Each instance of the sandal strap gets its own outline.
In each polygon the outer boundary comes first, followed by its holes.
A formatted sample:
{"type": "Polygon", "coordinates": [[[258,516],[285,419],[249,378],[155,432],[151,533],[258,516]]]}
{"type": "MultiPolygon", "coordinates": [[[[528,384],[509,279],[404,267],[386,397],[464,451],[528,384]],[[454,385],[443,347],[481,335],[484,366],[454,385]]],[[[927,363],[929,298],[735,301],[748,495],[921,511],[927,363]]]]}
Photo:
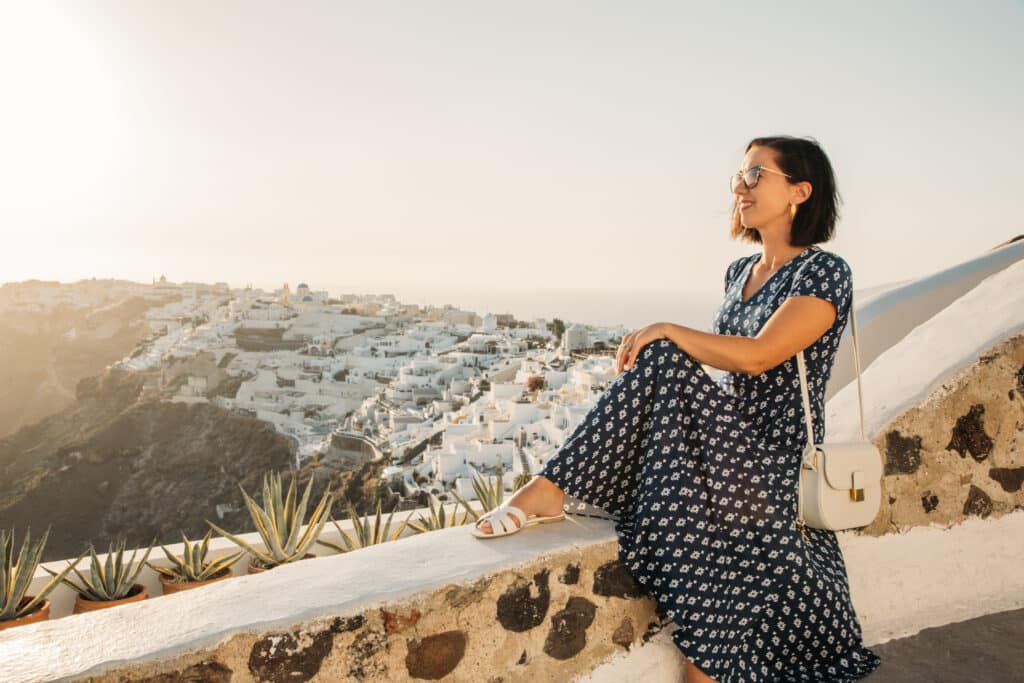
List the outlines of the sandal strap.
{"type": "Polygon", "coordinates": [[[524,512],[518,507],[509,505],[502,504],[485,514],[478,523],[485,521],[490,522],[492,529],[492,533],[497,532],[500,523],[502,533],[509,533],[514,531],[517,526],[511,517],[518,517],[520,523],[517,528],[522,528],[525,524],[527,518],[524,512]]]}
{"type": "Polygon", "coordinates": [[[526,523],[527,519],[527,515],[519,508],[515,506],[509,505],[503,505],[499,508],[506,510],[506,512],[518,518],[520,523],[520,527],[526,523]]]}

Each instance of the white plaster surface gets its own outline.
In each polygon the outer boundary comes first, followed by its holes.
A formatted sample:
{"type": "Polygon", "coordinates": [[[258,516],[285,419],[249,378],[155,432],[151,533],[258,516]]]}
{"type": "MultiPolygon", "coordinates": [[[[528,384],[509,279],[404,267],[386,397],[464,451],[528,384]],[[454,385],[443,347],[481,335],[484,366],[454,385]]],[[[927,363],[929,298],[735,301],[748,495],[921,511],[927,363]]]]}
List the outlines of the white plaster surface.
{"type": "Polygon", "coordinates": [[[233,634],[246,631],[261,632],[314,620],[318,617],[357,614],[374,605],[390,603],[420,592],[429,592],[450,583],[461,584],[481,576],[502,571],[573,547],[617,540],[610,521],[571,516],[564,523],[533,526],[520,534],[498,539],[479,539],[470,535],[471,525],[433,531],[347,553],[305,560],[257,574],[243,575],[197,589],[90,613],[80,614],[0,631],[0,656],[3,683],[55,681],[87,673],[96,675],[118,663],[169,656],[204,646],[208,647],[233,634]]]}
{"type": "Polygon", "coordinates": [[[645,644],[635,645],[629,650],[613,656],[591,671],[573,678],[571,683],[620,683],[632,681],[643,681],[643,683],[679,683],[685,681],[685,662],[680,652],[672,640],[670,635],[675,626],[670,625],[657,633],[645,644]]]}
{"type": "MultiPolygon", "coordinates": [[[[869,439],[893,419],[925,400],[953,374],[977,361],[978,357],[998,343],[1024,331],[1024,258],[991,275],[934,316],[910,331],[906,336],[875,359],[862,373],[865,431],[869,439]]],[[[826,442],[860,439],[857,386],[855,378],[828,400],[825,411],[826,442]]]]}
{"type": "MultiPolygon", "coordinates": [[[[854,273],[854,289],[860,358],[863,370],[869,368],[877,357],[900,341],[916,327],[924,323],[986,279],[1024,259],[1024,239],[975,256],[926,276],[884,287],[861,290],[856,287],[856,267],[854,273]]],[[[841,339],[826,391],[826,401],[830,401],[838,391],[855,380],[856,374],[852,345],[852,329],[848,324],[841,339]]],[[[977,312],[984,313],[987,305],[977,312]]]]}
{"type": "Polygon", "coordinates": [[[912,527],[905,532],[873,537],[846,531],[837,532],[847,569],[854,606],[862,625],[864,642],[869,645],[915,634],[926,627],[939,626],[993,613],[1024,607],[1024,524],[1024,509],[1019,509],[995,519],[972,516],[946,529],[938,525],[912,527]]]}
{"type": "MultiPolygon", "coordinates": [[[[470,536],[468,526],[430,532],[350,553],[307,560],[259,574],[242,576],[198,589],[106,610],[0,631],[0,651],[5,683],[51,681],[85,673],[99,673],[113,664],[168,656],[202,646],[209,647],[232,634],[245,631],[262,632],[327,616],[355,614],[371,606],[396,601],[419,592],[431,591],[450,583],[460,584],[578,546],[617,541],[611,521],[570,516],[567,522],[533,527],[507,538],[482,540],[470,536]]],[[[950,528],[920,527],[880,537],[861,536],[851,532],[838,532],[848,571],[854,605],[868,645],[915,633],[924,628],[1024,606],[1024,543],[1024,509],[993,519],[970,518],[950,528]]],[[[612,680],[622,665],[650,672],[649,683],[673,678],[683,660],[663,637],[627,653],[628,665],[612,661],[594,671],[595,681],[612,680]]]]}

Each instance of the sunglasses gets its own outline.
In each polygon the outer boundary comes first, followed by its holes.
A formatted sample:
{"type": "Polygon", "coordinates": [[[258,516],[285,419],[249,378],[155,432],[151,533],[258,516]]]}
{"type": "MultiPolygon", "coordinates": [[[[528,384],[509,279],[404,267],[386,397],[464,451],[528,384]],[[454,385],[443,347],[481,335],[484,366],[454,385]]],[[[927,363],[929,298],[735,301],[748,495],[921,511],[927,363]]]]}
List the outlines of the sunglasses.
{"type": "Polygon", "coordinates": [[[749,168],[745,171],[736,172],[730,179],[730,191],[735,192],[742,181],[747,189],[752,189],[757,185],[761,171],[766,171],[774,173],[790,178],[790,175],[774,169],[764,167],[756,165],[749,168]]]}

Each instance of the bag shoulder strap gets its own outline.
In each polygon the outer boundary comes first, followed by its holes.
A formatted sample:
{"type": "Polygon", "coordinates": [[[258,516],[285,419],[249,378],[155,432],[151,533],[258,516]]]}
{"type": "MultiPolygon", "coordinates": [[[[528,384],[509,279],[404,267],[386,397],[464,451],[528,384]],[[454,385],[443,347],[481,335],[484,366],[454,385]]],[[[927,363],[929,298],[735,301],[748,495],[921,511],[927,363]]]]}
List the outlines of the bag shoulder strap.
{"type": "MultiPolygon", "coordinates": [[[[867,440],[865,432],[861,378],[861,370],[855,313],[855,304],[851,287],[850,317],[858,395],[861,440],[867,440]]],[[[796,354],[801,385],[801,391],[808,437],[807,443],[811,446],[814,442],[813,429],[806,375],[806,365],[802,349],[796,354]]],[[[794,278],[794,283],[798,280],[800,273],[805,265],[821,252],[819,251],[812,255],[800,265],[794,278]]]]}

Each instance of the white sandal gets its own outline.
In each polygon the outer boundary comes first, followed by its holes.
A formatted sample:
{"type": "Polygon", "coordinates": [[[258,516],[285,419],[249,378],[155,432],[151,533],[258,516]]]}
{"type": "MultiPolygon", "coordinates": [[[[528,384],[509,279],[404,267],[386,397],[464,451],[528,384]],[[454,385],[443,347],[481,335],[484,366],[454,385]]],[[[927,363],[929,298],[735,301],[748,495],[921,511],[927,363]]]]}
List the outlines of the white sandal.
{"type": "Polygon", "coordinates": [[[488,538],[509,535],[520,531],[524,528],[532,525],[565,520],[565,515],[564,511],[554,516],[542,516],[532,515],[528,516],[518,507],[506,504],[501,504],[476,521],[471,532],[473,536],[480,538],[488,538]],[[485,521],[489,522],[492,530],[490,533],[484,532],[479,525],[485,521]],[[519,520],[519,525],[514,521],[513,516],[519,520]]]}

